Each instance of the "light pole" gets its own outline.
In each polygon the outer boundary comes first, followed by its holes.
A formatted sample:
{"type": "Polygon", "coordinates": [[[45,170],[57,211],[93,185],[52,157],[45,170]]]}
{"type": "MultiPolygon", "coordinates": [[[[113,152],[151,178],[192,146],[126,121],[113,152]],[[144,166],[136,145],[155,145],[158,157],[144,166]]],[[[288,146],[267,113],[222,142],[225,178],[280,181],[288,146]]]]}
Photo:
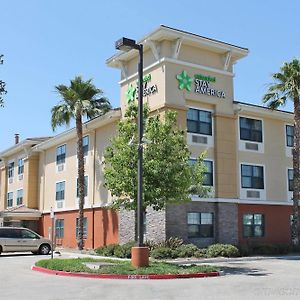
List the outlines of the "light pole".
{"type": "Polygon", "coordinates": [[[137,247],[132,248],[132,264],[136,266],[144,266],[148,265],[149,261],[149,250],[147,247],[143,247],[143,202],[143,148],[142,140],[143,136],[143,44],[137,44],[135,40],[129,39],[124,37],[115,42],[115,48],[119,50],[127,52],[134,49],[139,51],[138,76],[138,184],[137,207],[137,227],[138,243],[137,247]]]}

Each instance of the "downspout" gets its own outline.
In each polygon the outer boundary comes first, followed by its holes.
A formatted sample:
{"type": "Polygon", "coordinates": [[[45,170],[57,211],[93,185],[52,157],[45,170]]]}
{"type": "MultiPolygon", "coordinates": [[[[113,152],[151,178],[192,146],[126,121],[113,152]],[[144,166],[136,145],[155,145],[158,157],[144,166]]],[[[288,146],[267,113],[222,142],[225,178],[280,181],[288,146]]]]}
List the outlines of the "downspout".
{"type": "Polygon", "coordinates": [[[93,130],[94,135],[93,148],[93,177],[92,182],[93,186],[92,191],[93,191],[92,200],[92,223],[93,227],[92,232],[92,247],[94,250],[95,240],[95,211],[94,207],[95,201],[95,186],[96,178],[95,180],[96,174],[96,130],[93,130]]]}

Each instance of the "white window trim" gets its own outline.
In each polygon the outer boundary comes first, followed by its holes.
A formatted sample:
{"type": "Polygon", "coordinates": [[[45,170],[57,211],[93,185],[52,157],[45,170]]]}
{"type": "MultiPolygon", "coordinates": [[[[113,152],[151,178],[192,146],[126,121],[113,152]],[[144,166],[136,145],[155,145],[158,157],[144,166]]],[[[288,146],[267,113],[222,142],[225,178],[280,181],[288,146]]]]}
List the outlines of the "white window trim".
{"type": "Polygon", "coordinates": [[[12,191],[7,191],[6,195],[6,207],[9,208],[14,207],[14,192],[12,191]],[[10,206],[7,205],[8,203],[8,194],[11,193],[12,193],[12,205],[10,206]]]}
{"type": "Polygon", "coordinates": [[[64,143],[64,144],[58,145],[55,149],[55,163],[56,173],[58,173],[65,172],[66,170],[67,153],[67,143],[64,143]],[[65,145],[65,162],[63,163],[57,164],[57,149],[60,147],[64,146],[65,145]],[[63,166],[63,170],[61,171],[60,171],[57,169],[61,166],[63,166]]]}
{"type": "MultiPolygon", "coordinates": [[[[84,177],[88,177],[87,178],[88,183],[87,196],[84,197],[84,208],[88,208],[90,206],[88,201],[89,199],[89,186],[90,188],[89,181],[89,177],[88,175],[84,175],[84,177]]],[[[76,177],[76,198],[75,196],[76,200],[76,206],[78,209],[79,205],[79,197],[77,195],[77,183],[78,177],[76,177]]]]}
{"type": "Polygon", "coordinates": [[[54,202],[55,210],[60,211],[60,210],[64,210],[65,209],[66,195],[66,182],[68,182],[64,179],[62,180],[60,180],[55,182],[54,191],[55,191],[54,194],[54,202]],[[57,183],[62,183],[60,182],[65,182],[65,188],[64,199],[62,200],[56,200],[56,187],[57,183]],[[58,202],[62,202],[63,204],[61,208],[58,208],[57,205],[58,202]]]}
{"type": "Polygon", "coordinates": [[[240,195],[240,199],[245,200],[259,200],[266,201],[266,168],[264,164],[254,163],[247,162],[243,161],[244,162],[239,162],[239,179],[240,195]],[[264,189],[245,188],[242,188],[242,181],[241,166],[243,165],[247,165],[263,167],[264,185],[264,189]],[[256,191],[260,192],[260,197],[258,198],[247,198],[246,196],[246,192],[250,190],[252,191],[256,191]]]}
{"type": "Polygon", "coordinates": [[[289,191],[289,181],[288,174],[288,170],[293,170],[293,168],[291,167],[287,167],[286,170],[286,176],[287,192],[287,201],[290,202],[292,201],[293,196],[293,192],[291,191],[289,191]]]}
{"type": "Polygon", "coordinates": [[[239,115],[238,119],[237,120],[237,127],[239,146],[239,151],[244,151],[254,153],[264,153],[264,144],[265,140],[264,129],[264,119],[259,117],[255,117],[244,115],[239,115]],[[241,117],[255,120],[259,120],[262,121],[262,142],[251,141],[247,140],[242,140],[240,137],[240,119],[241,117]],[[246,148],[245,144],[248,143],[258,144],[258,151],[249,149],[246,149],[246,148]]]}
{"type": "Polygon", "coordinates": [[[24,204],[24,191],[23,187],[16,190],[16,205],[20,205],[21,204],[17,204],[18,198],[18,192],[22,190],[23,191],[22,196],[22,204],[24,204]]]}
{"type": "MultiPolygon", "coordinates": [[[[187,108],[190,109],[202,110],[203,111],[211,112],[212,128],[212,135],[201,134],[197,133],[193,133],[187,132],[187,144],[190,145],[203,147],[212,148],[214,147],[214,110],[212,109],[201,107],[188,106],[187,108]],[[195,136],[202,136],[207,138],[207,144],[201,144],[192,142],[192,138],[193,134],[195,136]]],[[[187,121],[187,115],[186,117],[186,123],[187,121]]]]}
{"type": "Polygon", "coordinates": [[[284,123],[284,138],[285,136],[284,140],[286,155],[286,156],[290,158],[294,155],[292,155],[292,151],[293,147],[287,146],[287,139],[286,126],[288,125],[293,127],[294,125],[290,123],[284,123]]]}

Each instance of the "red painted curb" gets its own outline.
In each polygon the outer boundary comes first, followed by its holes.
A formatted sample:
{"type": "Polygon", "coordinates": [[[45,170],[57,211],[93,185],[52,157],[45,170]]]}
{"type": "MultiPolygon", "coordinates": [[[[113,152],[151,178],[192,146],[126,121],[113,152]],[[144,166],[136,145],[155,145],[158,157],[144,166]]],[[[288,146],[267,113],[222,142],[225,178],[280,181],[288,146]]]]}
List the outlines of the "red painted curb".
{"type": "Polygon", "coordinates": [[[114,274],[97,274],[83,273],[69,272],[53,270],[35,266],[32,266],[32,270],[48,274],[63,276],[76,277],[90,278],[105,279],[139,279],[137,280],[144,279],[177,279],[194,278],[213,277],[220,276],[219,272],[198,273],[188,274],[162,274],[136,275],[114,274]]]}

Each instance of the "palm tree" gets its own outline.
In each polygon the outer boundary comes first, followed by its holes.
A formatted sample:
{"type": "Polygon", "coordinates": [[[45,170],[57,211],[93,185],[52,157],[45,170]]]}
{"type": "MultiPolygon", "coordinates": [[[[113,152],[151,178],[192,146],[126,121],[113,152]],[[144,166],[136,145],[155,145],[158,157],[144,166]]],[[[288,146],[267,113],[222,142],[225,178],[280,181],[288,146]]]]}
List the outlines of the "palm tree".
{"type": "Polygon", "coordinates": [[[70,124],[71,119],[75,119],[76,124],[77,140],[78,173],[78,186],[79,202],[78,249],[82,250],[84,245],[83,238],[83,223],[84,213],[83,209],[84,205],[84,158],[82,136],[83,138],[82,129],[82,118],[85,117],[89,119],[102,115],[109,111],[111,107],[109,100],[103,96],[102,90],[95,87],[92,83],[92,79],[84,81],[81,76],[77,76],[72,80],[70,82],[70,86],[60,85],[56,86],[55,89],[62,98],[59,104],[53,107],[51,111],[52,115],[51,123],[53,131],[58,126],[70,124]]]}
{"type": "Polygon", "coordinates": [[[274,73],[272,76],[275,82],[269,86],[267,93],[263,96],[263,102],[267,104],[269,108],[276,109],[286,103],[288,99],[292,100],[294,105],[294,131],[293,154],[293,181],[294,185],[293,194],[293,213],[291,230],[292,228],[292,242],[295,246],[299,244],[298,215],[298,205],[300,188],[299,165],[299,141],[300,119],[299,105],[300,95],[300,62],[298,59],[294,59],[290,62],[285,62],[278,73],[274,73]]]}

